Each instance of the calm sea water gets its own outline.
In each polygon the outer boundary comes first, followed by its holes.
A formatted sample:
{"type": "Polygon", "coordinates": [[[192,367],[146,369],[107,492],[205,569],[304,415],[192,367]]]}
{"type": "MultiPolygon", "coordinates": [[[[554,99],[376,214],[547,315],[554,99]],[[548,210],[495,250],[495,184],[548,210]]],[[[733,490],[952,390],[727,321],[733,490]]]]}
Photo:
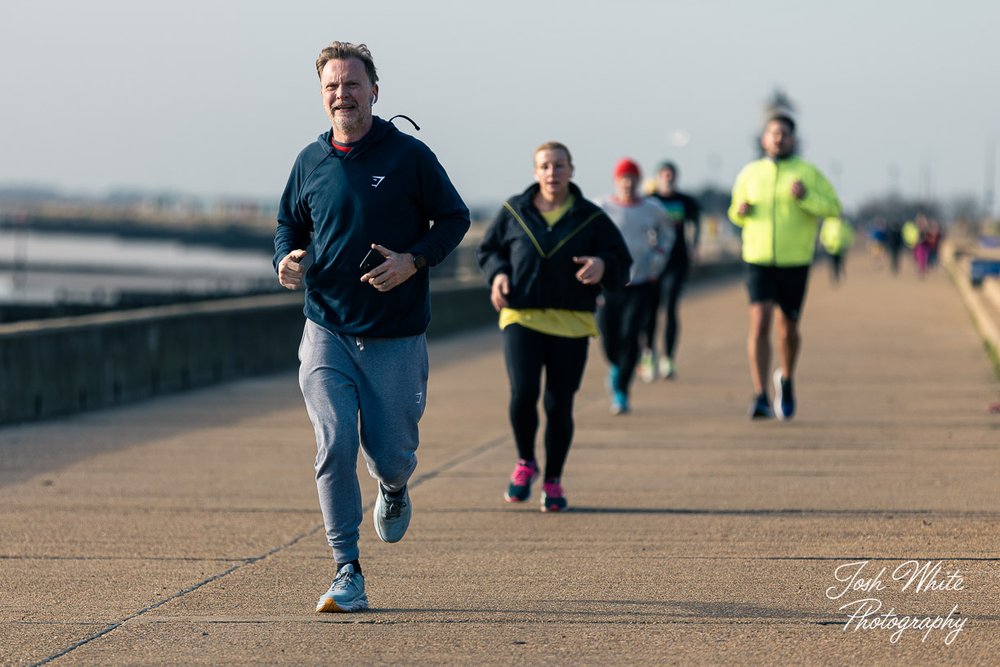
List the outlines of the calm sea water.
{"type": "Polygon", "coordinates": [[[194,246],[172,241],[126,239],[108,235],[46,233],[26,230],[0,230],[0,303],[29,303],[33,304],[78,303],[114,304],[126,293],[156,294],[217,295],[239,294],[275,288],[277,284],[269,247],[253,252],[204,246],[194,246]]]}

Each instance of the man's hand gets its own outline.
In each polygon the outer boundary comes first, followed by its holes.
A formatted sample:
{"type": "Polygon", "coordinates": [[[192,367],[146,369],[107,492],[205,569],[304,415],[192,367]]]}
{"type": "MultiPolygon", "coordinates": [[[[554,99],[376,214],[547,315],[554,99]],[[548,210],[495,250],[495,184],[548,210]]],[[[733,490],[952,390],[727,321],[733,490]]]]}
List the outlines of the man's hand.
{"type": "Polygon", "coordinates": [[[301,288],[305,270],[302,264],[302,260],[306,257],[307,251],[303,249],[297,249],[290,252],[279,262],[278,269],[278,280],[280,285],[290,290],[295,290],[301,288]]]}
{"type": "Polygon", "coordinates": [[[506,297],[509,293],[510,287],[510,282],[508,274],[500,273],[495,276],[492,282],[490,299],[493,306],[497,312],[509,305],[506,297]]]}
{"type": "Polygon", "coordinates": [[[796,180],[792,185],[791,192],[792,196],[797,200],[803,199],[806,195],[806,189],[804,185],[801,180],[796,180]]]}
{"type": "Polygon", "coordinates": [[[404,282],[417,273],[412,254],[406,253],[397,253],[377,244],[372,244],[372,248],[381,254],[386,260],[378,266],[361,276],[361,282],[367,283],[380,292],[387,292],[404,282]]]}
{"type": "Polygon", "coordinates": [[[737,211],[740,216],[746,216],[750,214],[752,210],[752,205],[748,202],[744,201],[740,203],[737,211]]]}
{"type": "Polygon", "coordinates": [[[603,277],[605,269],[605,265],[604,260],[599,257],[593,256],[580,256],[578,257],[573,257],[573,261],[583,266],[575,274],[577,280],[583,284],[588,285],[599,284],[603,277]]]}

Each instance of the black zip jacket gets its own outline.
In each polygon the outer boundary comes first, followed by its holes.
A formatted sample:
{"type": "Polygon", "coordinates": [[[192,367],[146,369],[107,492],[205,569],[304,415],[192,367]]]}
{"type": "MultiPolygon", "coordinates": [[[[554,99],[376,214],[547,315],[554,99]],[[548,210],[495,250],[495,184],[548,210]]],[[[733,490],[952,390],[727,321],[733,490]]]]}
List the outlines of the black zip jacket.
{"type": "Polygon", "coordinates": [[[293,167],[279,205],[275,238],[274,267],[292,250],[309,248],[313,260],[304,277],[306,317],[328,330],[345,335],[376,337],[402,337],[423,334],[430,320],[428,271],[421,271],[385,294],[360,281],[360,264],[373,242],[397,252],[423,255],[431,267],[441,262],[460,242],[470,226],[469,211],[432,151],[423,143],[376,116],[370,131],[345,156],[331,147],[329,130],[301,151],[293,167]]]}
{"type": "Polygon", "coordinates": [[[580,189],[572,182],[569,187],[574,200],[571,209],[550,229],[532,201],[540,188],[535,183],[522,193],[507,201],[486,233],[477,251],[478,260],[490,286],[496,274],[505,273],[510,279],[509,307],[517,309],[546,308],[594,312],[601,287],[612,290],[620,289],[628,282],[632,259],[618,229],[601,208],[584,198],[580,189]],[[582,266],[573,262],[573,257],[598,256],[604,261],[605,271],[600,285],[583,285],[574,276],[582,266]]]}

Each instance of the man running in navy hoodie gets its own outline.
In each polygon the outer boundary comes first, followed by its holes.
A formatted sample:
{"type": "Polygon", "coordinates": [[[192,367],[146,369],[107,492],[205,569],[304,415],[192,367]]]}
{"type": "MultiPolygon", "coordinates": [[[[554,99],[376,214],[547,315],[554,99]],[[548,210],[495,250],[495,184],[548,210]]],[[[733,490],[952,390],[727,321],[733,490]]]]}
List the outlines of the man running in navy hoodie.
{"type": "Polygon", "coordinates": [[[305,326],[300,348],[300,386],[317,439],[316,482],[328,540],[338,571],[328,591],[317,601],[318,612],[347,612],[368,608],[358,549],[362,502],[356,467],[359,444],[371,475],[378,482],[374,516],[375,531],[384,542],[399,542],[408,528],[412,509],[406,484],[417,464],[418,424],[425,407],[428,366],[425,333],[430,317],[428,268],[441,262],[460,242],[470,226],[469,210],[428,146],[371,113],[379,93],[378,78],[371,53],[365,45],[334,41],[316,60],[323,102],[333,127],[298,154],[278,209],[274,262],[280,284],[289,289],[305,288],[305,326]]]}

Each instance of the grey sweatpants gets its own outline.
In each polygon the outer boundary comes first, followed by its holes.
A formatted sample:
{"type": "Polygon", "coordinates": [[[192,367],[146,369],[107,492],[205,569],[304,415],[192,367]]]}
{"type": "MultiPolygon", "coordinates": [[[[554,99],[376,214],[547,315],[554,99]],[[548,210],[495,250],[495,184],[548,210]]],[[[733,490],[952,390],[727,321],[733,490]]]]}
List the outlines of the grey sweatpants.
{"type": "Polygon", "coordinates": [[[328,541],[337,562],[343,563],[358,559],[359,526],[362,520],[362,501],[357,474],[357,451],[360,443],[370,475],[391,491],[401,489],[407,482],[417,463],[415,452],[419,443],[418,423],[425,409],[428,366],[426,339],[424,335],[400,338],[359,338],[332,333],[307,319],[299,350],[300,367],[299,380],[306,407],[316,435],[317,449],[315,468],[318,493],[328,541]]]}

